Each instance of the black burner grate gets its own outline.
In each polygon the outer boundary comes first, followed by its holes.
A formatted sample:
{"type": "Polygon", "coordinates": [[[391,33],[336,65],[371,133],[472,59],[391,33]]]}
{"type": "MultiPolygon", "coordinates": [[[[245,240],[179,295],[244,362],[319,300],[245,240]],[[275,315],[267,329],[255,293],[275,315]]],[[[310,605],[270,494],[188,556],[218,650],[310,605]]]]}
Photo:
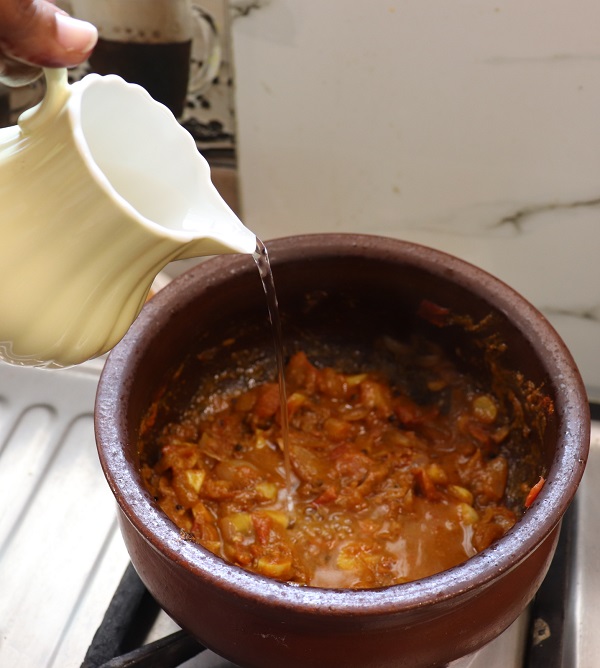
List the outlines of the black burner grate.
{"type": "Polygon", "coordinates": [[[81,668],[175,668],[206,649],[182,630],[153,642],[140,646],[159,613],[160,607],[148,592],[131,564],[126,570],[87,652],[81,668]]]}

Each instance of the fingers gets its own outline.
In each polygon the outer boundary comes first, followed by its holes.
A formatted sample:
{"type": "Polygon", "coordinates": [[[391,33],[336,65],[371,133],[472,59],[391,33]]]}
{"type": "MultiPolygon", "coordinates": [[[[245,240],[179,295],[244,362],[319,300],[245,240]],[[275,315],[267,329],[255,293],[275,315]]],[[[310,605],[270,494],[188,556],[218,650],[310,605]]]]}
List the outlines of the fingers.
{"type": "Polygon", "coordinates": [[[0,80],[13,85],[27,83],[23,79],[33,80],[39,72],[39,67],[65,67],[78,65],[86,59],[96,43],[97,35],[95,27],[86,22],[77,20],[69,16],[48,0],[0,0],[0,80]]]}

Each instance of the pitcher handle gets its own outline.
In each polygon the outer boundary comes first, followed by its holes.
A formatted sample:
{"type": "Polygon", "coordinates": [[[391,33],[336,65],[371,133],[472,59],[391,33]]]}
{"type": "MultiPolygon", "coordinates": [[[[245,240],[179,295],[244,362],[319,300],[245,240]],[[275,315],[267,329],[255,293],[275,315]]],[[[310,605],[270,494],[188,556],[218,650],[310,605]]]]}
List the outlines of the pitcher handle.
{"type": "Polygon", "coordinates": [[[68,99],[70,93],[66,68],[45,68],[44,73],[46,84],[46,91],[44,97],[40,103],[34,107],[22,113],[18,119],[18,124],[24,134],[29,134],[40,126],[46,124],[59,114],[68,99]]]}

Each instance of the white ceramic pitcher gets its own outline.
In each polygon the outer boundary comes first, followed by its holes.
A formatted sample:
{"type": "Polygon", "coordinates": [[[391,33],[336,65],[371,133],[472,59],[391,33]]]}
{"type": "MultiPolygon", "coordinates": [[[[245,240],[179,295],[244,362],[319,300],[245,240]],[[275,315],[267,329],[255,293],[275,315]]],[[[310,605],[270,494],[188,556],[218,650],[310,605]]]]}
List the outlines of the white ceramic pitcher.
{"type": "Polygon", "coordinates": [[[189,134],[180,126],[167,108],[153,100],[145,90],[116,76],[89,75],[73,85],[68,85],[66,70],[46,70],[47,92],[41,104],[21,115],[17,126],[0,130],[0,359],[17,364],[52,367],[70,366],[103,354],[118,342],[138,314],[157,273],[171,260],[232,252],[254,253],[257,239],[232,212],[211,183],[209,167],[189,134]]]}

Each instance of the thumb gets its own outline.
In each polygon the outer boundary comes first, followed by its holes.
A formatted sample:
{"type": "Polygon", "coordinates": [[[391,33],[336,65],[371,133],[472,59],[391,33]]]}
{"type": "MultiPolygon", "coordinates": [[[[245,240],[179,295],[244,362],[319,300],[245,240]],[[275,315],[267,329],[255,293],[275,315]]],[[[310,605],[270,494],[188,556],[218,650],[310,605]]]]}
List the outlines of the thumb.
{"type": "Polygon", "coordinates": [[[37,67],[29,69],[33,75],[28,80],[34,79],[40,67],[65,67],[77,65],[86,59],[97,41],[97,29],[89,23],[72,18],[48,0],[4,0],[0,5],[0,78],[13,79],[12,84],[23,82],[16,82],[15,73],[17,69],[14,61],[37,67]]]}

